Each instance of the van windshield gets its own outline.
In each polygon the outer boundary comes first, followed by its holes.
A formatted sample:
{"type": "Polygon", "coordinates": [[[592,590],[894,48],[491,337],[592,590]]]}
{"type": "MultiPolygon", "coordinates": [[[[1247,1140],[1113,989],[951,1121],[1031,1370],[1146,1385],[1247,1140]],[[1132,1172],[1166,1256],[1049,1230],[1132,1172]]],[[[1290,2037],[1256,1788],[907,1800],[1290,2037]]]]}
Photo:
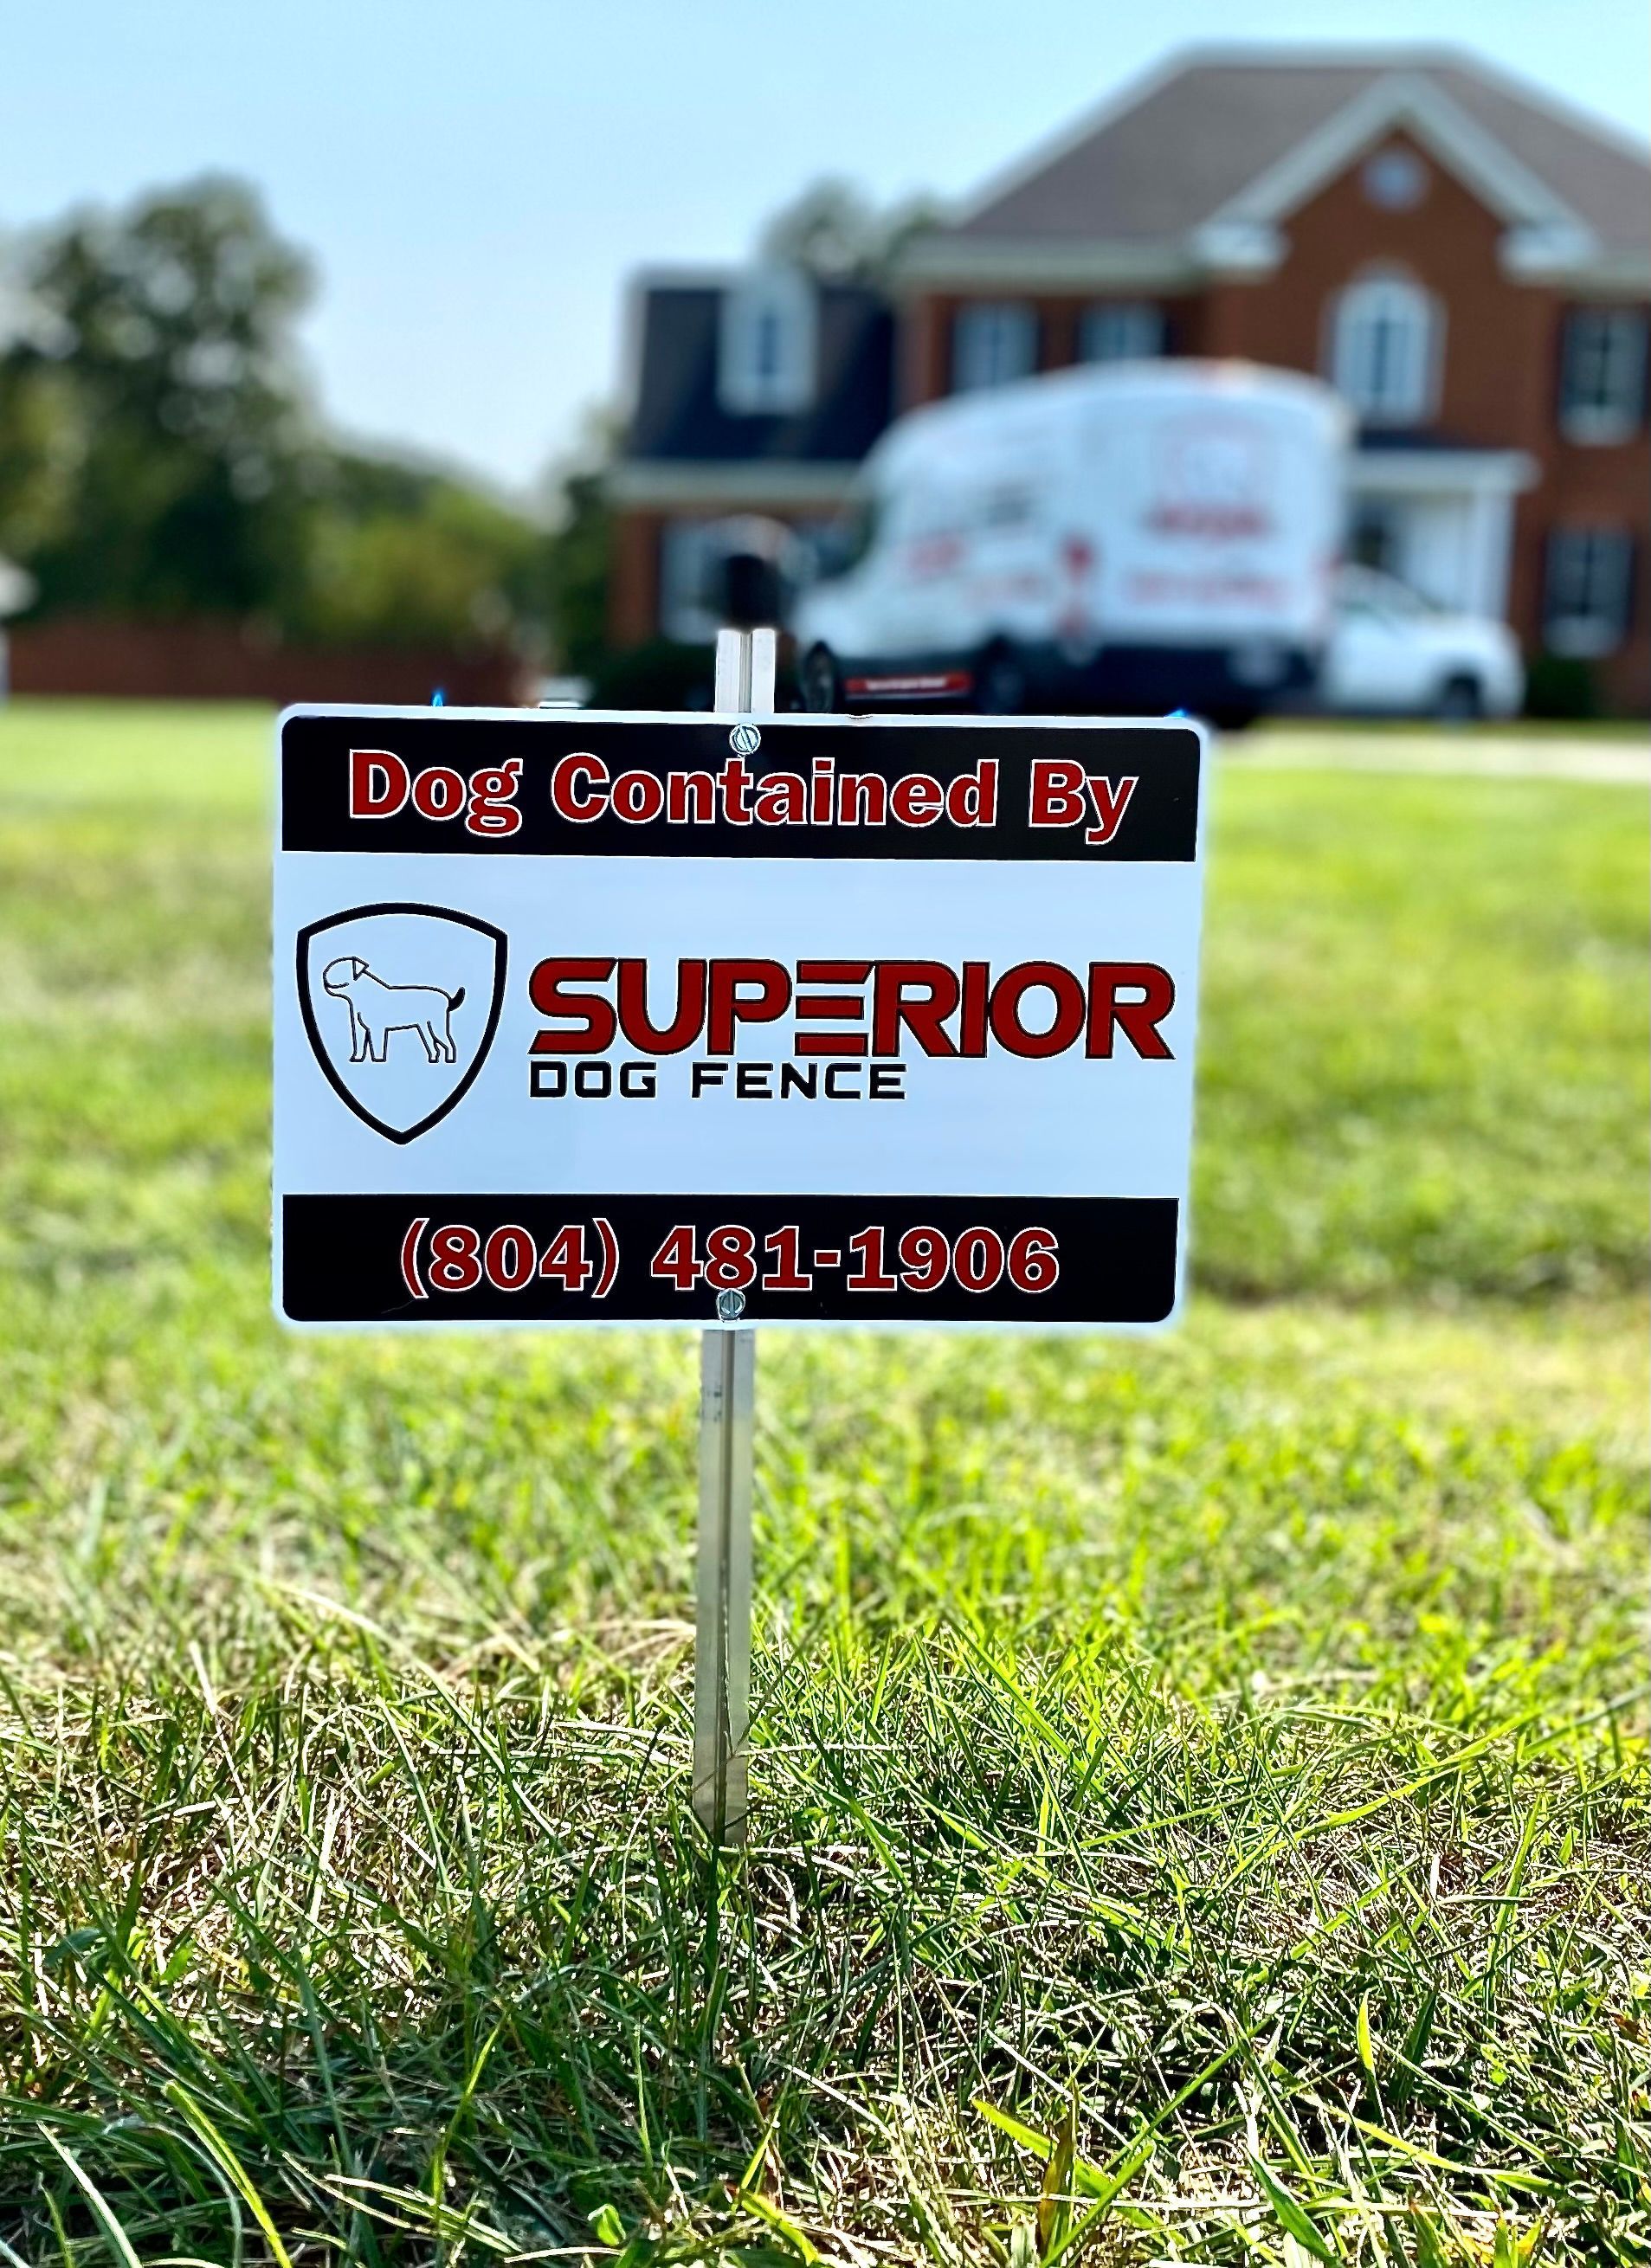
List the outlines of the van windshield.
{"type": "Polygon", "coordinates": [[[1037,518],[1038,495],[1032,477],[958,480],[911,492],[896,533],[898,540],[963,539],[1003,534],[1033,526],[1037,518]]]}
{"type": "Polygon", "coordinates": [[[820,532],[814,541],[817,577],[823,580],[843,576],[859,564],[873,547],[884,512],[882,500],[869,489],[852,495],[839,515],[820,532]]]}

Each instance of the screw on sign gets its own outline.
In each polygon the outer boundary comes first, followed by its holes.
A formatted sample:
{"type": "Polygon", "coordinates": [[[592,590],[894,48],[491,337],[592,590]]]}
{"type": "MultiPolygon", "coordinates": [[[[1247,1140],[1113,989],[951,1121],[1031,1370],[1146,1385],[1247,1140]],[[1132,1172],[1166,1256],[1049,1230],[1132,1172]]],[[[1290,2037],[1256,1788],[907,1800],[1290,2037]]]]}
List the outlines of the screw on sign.
{"type": "Polygon", "coordinates": [[[1202,870],[1202,733],[1188,721],[773,715],[774,634],[724,632],[711,716],[299,708],[281,718],[276,890],[275,1300],[296,1328],[400,1329],[689,1322],[703,1330],[693,1810],[717,1845],[742,1840],[747,1815],[755,1327],[1157,1328],[1174,1318],[1184,1273],[1202,870]]]}

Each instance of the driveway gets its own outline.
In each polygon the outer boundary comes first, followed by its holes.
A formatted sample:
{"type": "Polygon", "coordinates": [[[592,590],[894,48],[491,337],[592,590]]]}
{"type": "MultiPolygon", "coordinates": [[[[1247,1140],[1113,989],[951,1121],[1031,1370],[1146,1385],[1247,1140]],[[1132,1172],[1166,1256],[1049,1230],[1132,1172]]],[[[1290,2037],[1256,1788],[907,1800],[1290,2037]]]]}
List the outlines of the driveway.
{"type": "Polygon", "coordinates": [[[1339,769],[1376,772],[1566,779],[1615,784],[1651,785],[1651,733],[1636,740],[1614,733],[1537,733],[1441,727],[1389,728],[1272,726],[1223,739],[1220,749],[1224,762],[1243,769],[1339,769]]]}

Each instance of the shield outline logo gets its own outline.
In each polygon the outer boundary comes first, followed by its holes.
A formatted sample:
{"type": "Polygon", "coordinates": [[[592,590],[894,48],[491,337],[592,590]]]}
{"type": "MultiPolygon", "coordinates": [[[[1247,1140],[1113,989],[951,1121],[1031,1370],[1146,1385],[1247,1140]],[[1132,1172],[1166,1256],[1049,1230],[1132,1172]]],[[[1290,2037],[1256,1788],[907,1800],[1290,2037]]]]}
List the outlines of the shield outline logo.
{"type": "Polygon", "coordinates": [[[376,902],[346,909],[299,928],[296,939],[296,982],[300,1012],[312,1050],[329,1085],[351,1112],[382,1137],[401,1145],[411,1143],[444,1119],[466,1095],[490,1054],[503,1009],[509,944],[505,932],[480,917],[443,907],[411,902],[376,902]],[[391,1126],[368,1109],[339,1076],[321,1033],[312,1001],[308,974],[308,952],[311,940],[336,927],[365,917],[381,915],[413,915],[455,924],[485,935],[496,946],[493,988],[483,1033],[470,1065],[439,1106],[405,1131],[391,1126]]]}

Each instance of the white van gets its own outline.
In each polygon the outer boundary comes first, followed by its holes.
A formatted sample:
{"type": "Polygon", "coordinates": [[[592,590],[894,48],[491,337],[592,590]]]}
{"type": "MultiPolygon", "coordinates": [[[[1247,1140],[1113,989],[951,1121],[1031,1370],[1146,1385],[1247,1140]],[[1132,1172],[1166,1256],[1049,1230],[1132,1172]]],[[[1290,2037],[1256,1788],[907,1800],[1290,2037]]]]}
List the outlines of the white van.
{"type": "Polygon", "coordinates": [[[868,457],[830,569],[798,600],[792,620],[804,705],[817,711],[928,698],[963,699],[996,714],[1033,709],[1160,713],[1181,707],[1235,722],[1314,682],[1331,621],[1332,581],[1341,531],[1347,414],[1330,389],[1306,377],[1240,364],[1159,361],[1080,368],[947,401],[899,419],[868,457]]]}

